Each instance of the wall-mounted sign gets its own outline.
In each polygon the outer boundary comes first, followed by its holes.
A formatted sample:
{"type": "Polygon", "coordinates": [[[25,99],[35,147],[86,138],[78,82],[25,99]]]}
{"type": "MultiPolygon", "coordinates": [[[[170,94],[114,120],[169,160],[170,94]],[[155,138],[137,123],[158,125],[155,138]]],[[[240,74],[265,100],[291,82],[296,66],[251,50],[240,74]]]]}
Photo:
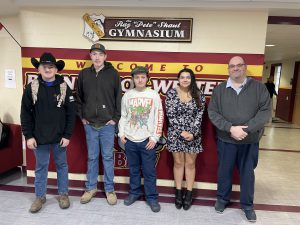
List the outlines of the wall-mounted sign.
{"type": "Polygon", "coordinates": [[[83,17],[84,21],[84,36],[93,42],[96,42],[100,40],[107,40],[130,41],[148,41],[171,42],[192,42],[192,32],[193,18],[146,18],[142,17],[138,18],[124,17],[105,17],[102,15],[90,15],[86,13],[83,17]]]}

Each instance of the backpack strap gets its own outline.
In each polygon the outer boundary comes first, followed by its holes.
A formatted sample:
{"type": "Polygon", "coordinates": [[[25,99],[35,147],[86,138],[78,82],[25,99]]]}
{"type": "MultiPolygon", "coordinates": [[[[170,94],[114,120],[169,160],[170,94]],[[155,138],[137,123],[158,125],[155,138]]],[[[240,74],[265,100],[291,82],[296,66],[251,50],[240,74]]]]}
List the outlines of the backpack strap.
{"type": "Polygon", "coordinates": [[[39,83],[38,79],[34,79],[33,81],[32,79],[31,86],[32,96],[33,104],[34,106],[37,100],[37,96],[39,87],[39,83]]]}

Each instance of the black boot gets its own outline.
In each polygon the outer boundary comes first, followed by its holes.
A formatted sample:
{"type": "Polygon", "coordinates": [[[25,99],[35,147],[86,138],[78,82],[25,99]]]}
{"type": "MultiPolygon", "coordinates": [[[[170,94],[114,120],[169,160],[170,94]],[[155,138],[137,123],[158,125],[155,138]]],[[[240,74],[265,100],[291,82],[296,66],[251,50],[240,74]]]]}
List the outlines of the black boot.
{"type": "Polygon", "coordinates": [[[191,206],[192,202],[192,191],[187,190],[185,196],[183,203],[183,208],[184,210],[188,210],[191,206]]]}
{"type": "Polygon", "coordinates": [[[176,189],[175,196],[175,205],[177,209],[181,209],[181,208],[183,204],[183,193],[181,189],[176,189]]]}

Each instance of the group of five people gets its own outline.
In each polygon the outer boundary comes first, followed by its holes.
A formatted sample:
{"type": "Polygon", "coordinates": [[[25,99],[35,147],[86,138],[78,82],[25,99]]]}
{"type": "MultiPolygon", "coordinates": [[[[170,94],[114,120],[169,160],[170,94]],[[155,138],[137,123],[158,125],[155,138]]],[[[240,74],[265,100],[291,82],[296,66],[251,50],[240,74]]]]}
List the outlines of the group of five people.
{"type": "MultiPolygon", "coordinates": [[[[141,171],[144,178],[144,186],[146,202],[153,212],[160,212],[160,207],[156,185],[156,157],[155,146],[161,137],[163,129],[164,112],[160,96],[157,92],[147,87],[149,79],[149,69],[139,65],[131,71],[134,88],[122,95],[120,78],[117,71],[107,59],[107,52],[102,44],[96,43],[90,48],[91,67],[83,69],[79,74],[76,88],[77,96],[76,101],[62,77],[55,74],[64,68],[63,60],[57,61],[51,53],[44,53],[39,60],[32,58],[33,67],[38,69],[39,74],[38,78],[26,86],[22,99],[21,116],[22,129],[28,148],[33,149],[36,158],[35,179],[35,188],[36,198],[30,207],[30,213],[38,212],[46,201],[46,191],[50,149],[52,149],[57,172],[59,206],[64,209],[70,206],[68,195],[68,170],[66,152],[74,126],[76,113],[80,118],[85,130],[88,153],[86,190],[79,201],[83,204],[87,203],[96,195],[99,169],[99,157],[101,152],[104,172],[103,179],[107,202],[111,205],[117,204],[117,197],[114,188],[114,144],[116,125],[121,143],[125,146],[125,153],[129,164],[130,188],[128,197],[123,201],[128,207],[141,197],[141,171]]],[[[217,131],[218,165],[218,186],[215,210],[221,214],[230,201],[233,167],[237,166],[240,175],[241,205],[249,221],[257,221],[253,207],[254,189],[254,170],[258,161],[258,143],[262,135],[264,124],[268,121],[270,114],[270,100],[267,89],[258,81],[246,76],[247,65],[242,57],[236,56],[230,59],[228,66],[229,79],[214,89],[208,109],[209,118],[215,126],[217,131]]],[[[166,92],[165,110],[168,120],[167,145],[168,151],[172,153],[174,161],[175,203],[176,208],[188,210],[192,203],[192,191],[195,179],[197,154],[203,151],[201,122],[205,108],[205,97],[202,91],[198,88],[194,72],[190,69],[184,68],[178,74],[178,86],[166,92]],[[183,179],[185,175],[186,191],[183,191],[183,179]]]]}

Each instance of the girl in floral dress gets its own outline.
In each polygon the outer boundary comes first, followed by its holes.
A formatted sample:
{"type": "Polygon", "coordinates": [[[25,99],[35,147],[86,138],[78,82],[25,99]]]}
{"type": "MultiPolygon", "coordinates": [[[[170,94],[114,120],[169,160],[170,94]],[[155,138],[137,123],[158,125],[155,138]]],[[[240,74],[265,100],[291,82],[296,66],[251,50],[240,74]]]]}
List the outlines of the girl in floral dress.
{"type": "Polygon", "coordinates": [[[194,72],[190,69],[182,69],[178,74],[178,79],[179,83],[177,87],[168,91],[165,102],[166,108],[166,112],[168,119],[168,131],[167,142],[168,150],[173,154],[174,164],[173,170],[176,189],[176,194],[175,205],[177,209],[184,208],[184,210],[188,210],[191,206],[192,202],[192,190],[195,178],[195,165],[197,154],[203,151],[201,143],[201,128],[202,118],[205,107],[205,97],[204,95],[197,86],[194,72]],[[187,190],[184,195],[182,191],[182,183],[184,174],[185,174],[186,186],[187,190]]]}

